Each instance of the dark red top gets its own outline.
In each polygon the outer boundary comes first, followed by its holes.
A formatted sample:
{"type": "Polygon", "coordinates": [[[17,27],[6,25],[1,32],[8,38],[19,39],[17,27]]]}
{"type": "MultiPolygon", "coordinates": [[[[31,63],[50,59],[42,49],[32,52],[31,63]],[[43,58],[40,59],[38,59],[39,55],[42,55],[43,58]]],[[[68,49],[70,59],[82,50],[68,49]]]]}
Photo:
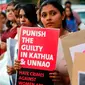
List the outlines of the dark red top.
{"type": "Polygon", "coordinates": [[[6,38],[7,40],[10,36],[10,38],[14,38],[17,33],[17,27],[15,28],[10,30],[3,33],[1,37],[1,41],[6,42],[6,38]]]}
{"type": "MultiPolygon", "coordinates": [[[[16,36],[17,32],[17,27],[15,28],[5,32],[1,35],[1,40],[2,42],[6,42],[6,41],[10,36],[10,38],[14,38],[16,36]]],[[[6,51],[1,49],[0,49],[0,55],[6,51]]]]}

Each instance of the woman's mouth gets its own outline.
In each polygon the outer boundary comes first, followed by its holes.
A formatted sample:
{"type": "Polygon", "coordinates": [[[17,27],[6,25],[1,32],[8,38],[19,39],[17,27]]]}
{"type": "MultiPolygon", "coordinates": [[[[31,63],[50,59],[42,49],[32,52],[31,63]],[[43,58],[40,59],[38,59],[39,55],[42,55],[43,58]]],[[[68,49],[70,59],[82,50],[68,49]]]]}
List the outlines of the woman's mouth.
{"type": "Polygon", "coordinates": [[[50,22],[45,25],[48,27],[53,26],[55,24],[52,22],[50,22]]]}

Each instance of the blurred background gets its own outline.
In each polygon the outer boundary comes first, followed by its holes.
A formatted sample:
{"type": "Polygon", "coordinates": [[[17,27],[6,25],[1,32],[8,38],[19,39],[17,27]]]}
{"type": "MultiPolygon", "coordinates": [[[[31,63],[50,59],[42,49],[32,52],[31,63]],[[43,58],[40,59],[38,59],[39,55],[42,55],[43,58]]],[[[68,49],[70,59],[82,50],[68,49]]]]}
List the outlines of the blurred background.
{"type": "MultiPolygon", "coordinates": [[[[73,2],[71,3],[73,4],[85,4],[85,0],[70,0],[69,1],[73,2]]],[[[15,0],[13,1],[25,2],[30,2],[37,3],[38,0],[15,0]]],[[[10,2],[12,0],[0,0],[0,4],[2,4],[10,2]]],[[[67,0],[58,0],[63,4],[67,1],[67,0]]]]}
{"type": "MultiPolygon", "coordinates": [[[[72,9],[78,13],[80,17],[82,22],[85,23],[85,0],[68,0],[70,1],[71,1],[72,5],[72,9]]],[[[12,0],[0,0],[0,11],[3,10],[3,12],[6,8],[7,4],[8,3],[12,0]]],[[[16,1],[23,3],[33,3],[37,4],[38,0],[13,0],[16,1]]],[[[64,4],[67,0],[59,0],[59,1],[64,7],[64,4]]]]}

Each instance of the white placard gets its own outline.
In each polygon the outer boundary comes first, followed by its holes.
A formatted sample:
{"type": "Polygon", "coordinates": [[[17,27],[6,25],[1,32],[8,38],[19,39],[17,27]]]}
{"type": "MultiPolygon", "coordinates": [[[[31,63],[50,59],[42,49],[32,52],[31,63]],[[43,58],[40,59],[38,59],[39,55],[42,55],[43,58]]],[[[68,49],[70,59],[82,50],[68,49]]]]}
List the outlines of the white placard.
{"type": "Polygon", "coordinates": [[[69,48],[72,59],[73,63],[74,62],[74,58],[75,52],[80,52],[84,53],[85,51],[85,43],[79,45],[77,45],[69,48]]]}

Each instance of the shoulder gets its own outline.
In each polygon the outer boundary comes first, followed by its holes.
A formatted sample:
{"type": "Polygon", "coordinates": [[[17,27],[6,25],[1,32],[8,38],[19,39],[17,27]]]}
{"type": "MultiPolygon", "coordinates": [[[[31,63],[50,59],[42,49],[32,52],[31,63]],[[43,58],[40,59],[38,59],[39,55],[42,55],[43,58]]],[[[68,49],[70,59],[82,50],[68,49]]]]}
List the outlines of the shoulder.
{"type": "Polygon", "coordinates": [[[74,11],[72,11],[73,15],[78,15],[78,13],[74,11]]]}
{"type": "Polygon", "coordinates": [[[64,30],[63,34],[59,37],[62,38],[68,35],[70,32],[66,30],[64,30]]]}

